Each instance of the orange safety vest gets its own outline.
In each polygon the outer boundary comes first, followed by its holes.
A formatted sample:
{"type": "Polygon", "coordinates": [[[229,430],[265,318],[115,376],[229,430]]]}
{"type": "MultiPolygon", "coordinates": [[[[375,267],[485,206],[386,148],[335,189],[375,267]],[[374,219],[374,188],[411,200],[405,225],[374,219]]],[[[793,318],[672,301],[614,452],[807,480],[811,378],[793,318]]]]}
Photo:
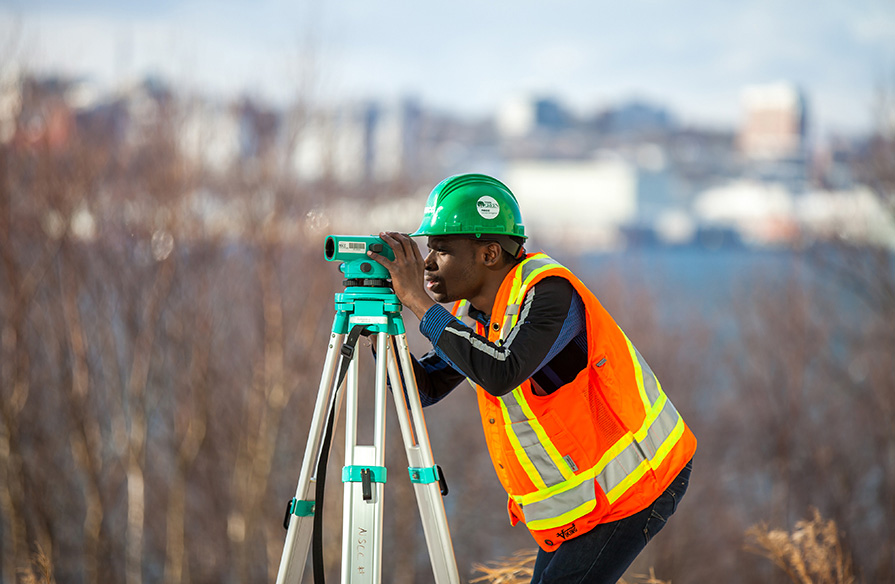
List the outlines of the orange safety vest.
{"type": "MultiPolygon", "coordinates": [[[[512,526],[522,520],[544,551],[554,551],[564,541],[585,533],[597,525],[628,517],[646,508],[665,490],[693,456],[697,440],[664,392],[645,360],[593,294],[570,271],[542,253],[530,254],[507,275],[497,294],[488,331],[477,322],[477,333],[500,345],[516,324],[525,294],[535,283],[548,276],[560,276],[570,281],[585,304],[587,325],[588,366],[572,381],[547,396],[534,395],[528,379],[510,393],[497,398],[476,385],[479,407],[489,452],[500,481],[508,493],[508,509],[512,526]]],[[[454,316],[463,316],[466,300],[454,304],[454,316]]]]}

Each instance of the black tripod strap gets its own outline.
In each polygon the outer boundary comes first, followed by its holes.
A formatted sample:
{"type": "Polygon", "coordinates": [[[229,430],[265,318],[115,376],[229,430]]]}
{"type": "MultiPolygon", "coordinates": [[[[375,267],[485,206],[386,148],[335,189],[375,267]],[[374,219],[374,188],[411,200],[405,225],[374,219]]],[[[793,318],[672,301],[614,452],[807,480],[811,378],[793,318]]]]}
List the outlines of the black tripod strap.
{"type": "Polygon", "coordinates": [[[315,584],[325,584],[325,580],[323,560],[323,515],[326,471],[335,420],[336,403],[338,392],[347,373],[349,364],[353,357],[357,341],[366,329],[366,324],[353,326],[341,348],[342,357],[339,367],[338,380],[332,393],[332,400],[330,404],[330,410],[319,455],[316,476],[316,484],[312,555],[312,561],[315,584]]]}

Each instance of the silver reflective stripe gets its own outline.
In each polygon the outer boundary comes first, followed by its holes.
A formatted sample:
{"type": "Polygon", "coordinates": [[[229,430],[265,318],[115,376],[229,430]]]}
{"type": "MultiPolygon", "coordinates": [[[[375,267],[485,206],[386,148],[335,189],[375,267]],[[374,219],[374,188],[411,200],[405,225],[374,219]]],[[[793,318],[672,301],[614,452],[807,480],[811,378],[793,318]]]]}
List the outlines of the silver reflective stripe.
{"type": "Polygon", "coordinates": [[[524,447],[525,454],[533,464],[547,487],[551,487],[556,485],[562,483],[565,479],[550,457],[545,448],[539,441],[529,446],[524,447]]]}
{"type": "Polygon", "coordinates": [[[519,310],[519,306],[518,302],[523,298],[519,296],[524,294],[524,303],[521,309],[521,313],[517,318],[516,323],[525,322],[536,291],[532,288],[526,292],[525,285],[528,278],[535,271],[547,266],[563,267],[548,257],[544,256],[543,258],[535,258],[527,260],[522,263],[519,276],[520,288],[517,292],[515,297],[508,298],[508,304],[504,312],[501,335],[507,338],[504,344],[510,344],[518,331],[517,327],[513,326],[507,337],[507,329],[512,320],[512,316],[516,314],[519,310]]]}
{"type": "Polygon", "coordinates": [[[445,327],[442,331],[447,332],[466,339],[472,347],[486,354],[499,361],[505,361],[509,353],[509,349],[499,350],[489,346],[475,337],[466,330],[460,331],[450,327],[445,327]]]}
{"type": "Polygon", "coordinates": [[[596,480],[607,494],[620,484],[626,477],[640,465],[643,460],[652,460],[659,449],[671,435],[680,418],[679,414],[667,398],[662,411],[650,426],[646,436],[642,442],[633,441],[629,444],[614,458],[609,462],[604,470],[597,475],[596,480]]]}
{"type": "Polygon", "coordinates": [[[521,506],[526,523],[541,520],[552,520],[568,512],[596,499],[595,489],[592,481],[587,480],[569,490],[559,493],[541,501],[531,503],[521,506]]]}
{"type": "MultiPolygon", "coordinates": [[[[531,305],[535,296],[535,291],[533,288],[526,297],[525,302],[522,307],[521,313],[517,321],[517,325],[521,322],[525,322],[531,309],[531,305]]],[[[503,345],[508,347],[513,341],[517,335],[519,330],[518,326],[513,326],[503,345]]],[[[506,335],[507,331],[506,325],[501,329],[501,336],[506,335]]],[[[509,319],[505,319],[506,324],[509,319]]]]}
{"type": "Polygon", "coordinates": [[[544,483],[548,487],[561,483],[565,480],[561,472],[549,455],[519,403],[515,399],[513,393],[500,397],[505,406],[511,423],[507,430],[515,435],[524,451],[524,455],[527,456],[544,483]]]}
{"type": "Polygon", "coordinates": [[[637,468],[644,459],[643,455],[636,441],[632,441],[615,458],[611,459],[605,468],[597,475],[596,480],[605,493],[607,494],[622,482],[631,472],[637,468]]]}
{"type": "MultiPolygon", "coordinates": [[[[527,421],[527,417],[524,412],[520,404],[516,400],[512,392],[500,397],[507,411],[511,424],[518,424],[527,421]]],[[[523,446],[531,443],[522,441],[523,446]]],[[[537,441],[536,434],[533,441],[537,441]]]]}
{"type": "Polygon", "coordinates": [[[646,361],[639,352],[632,344],[636,356],[642,370],[643,383],[646,393],[651,405],[654,405],[660,397],[660,392],[656,378],[646,361]]]}
{"type": "Polygon", "coordinates": [[[680,417],[672,402],[666,398],[665,404],[660,414],[649,427],[646,437],[640,443],[642,450],[648,459],[654,458],[657,452],[662,445],[668,438],[674,429],[680,417]]]}
{"type": "Polygon", "coordinates": [[[521,281],[524,283],[526,280],[534,271],[549,265],[559,267],[563,267],[551,258],[545,256],[541,258],[534,258],[522,263],[521,281]]]}

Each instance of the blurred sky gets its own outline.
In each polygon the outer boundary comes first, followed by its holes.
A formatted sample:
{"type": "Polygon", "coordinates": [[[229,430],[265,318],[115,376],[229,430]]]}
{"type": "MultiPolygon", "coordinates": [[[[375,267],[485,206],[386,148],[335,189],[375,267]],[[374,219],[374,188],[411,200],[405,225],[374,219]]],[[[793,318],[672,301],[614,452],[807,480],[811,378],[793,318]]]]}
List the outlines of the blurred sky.
{"type": "Polygon", "coordinates": [[[300,91],[323,99],[417,97],[427,106],[474,115],[491,114],[500,103],[519,93],[534,92],[558,97],[576,111],[585,113],[632,96],[667,106],[684,122],[732,127],[740,120],[742,87],[784,80],[798,83],[808,95],[813,134],[865,132],[871,126],[874,103],[880,86],[895,88],[895,0],[673,0],[549,0],[454,0],[446,3],[427,0],[0,0],[0,57],[3,63],[18,62],[33,70],[89,74],[105,85],[153,71],[175,83],[223,95],[243,93],[281,103],[300,91]]]}

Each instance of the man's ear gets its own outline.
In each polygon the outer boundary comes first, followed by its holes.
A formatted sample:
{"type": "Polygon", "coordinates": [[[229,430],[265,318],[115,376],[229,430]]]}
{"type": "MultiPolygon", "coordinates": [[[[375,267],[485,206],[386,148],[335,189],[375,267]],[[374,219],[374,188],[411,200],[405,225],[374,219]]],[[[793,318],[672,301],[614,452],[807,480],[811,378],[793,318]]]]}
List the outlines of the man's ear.
{"type": "Polygon", "coordinates": [[[486,245],[482,246],[481,251],[484,265],[488,267],[494,267],[500,262],[503,251],[499,243],[495,242],[490,242],[486,245]]]}

